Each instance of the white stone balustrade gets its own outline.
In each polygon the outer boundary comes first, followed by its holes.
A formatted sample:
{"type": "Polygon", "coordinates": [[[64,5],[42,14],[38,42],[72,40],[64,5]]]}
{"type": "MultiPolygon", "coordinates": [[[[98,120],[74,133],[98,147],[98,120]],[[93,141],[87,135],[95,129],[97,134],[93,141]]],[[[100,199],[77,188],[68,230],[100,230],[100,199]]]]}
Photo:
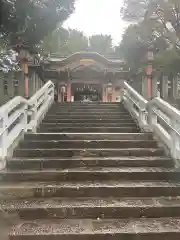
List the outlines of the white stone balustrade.
{"type": "Polygon", "coordinates": [[[39,124],[43,119],[45,115],[54,101],[54,86],[53,82],[49,81],[34,95],[31,99],[27,100],[22,97],[16,97],[4,105],[0,109],[0,169],[3,169],[6,165],[6,158],[11,155],[13,149],[23,137],[25,132],[30,131],[35,132],[39,124]]]}
{"type": "Polygon", "coordinates": [[[126,108],[128,109],[132,116],[134,116],[142,129],[146,131],[150,131],[154,133],[154,134],[164,145],[168,149],[171,156],[176,162],[177,166],[179,165],[180,155],[180,111],[172,106],[170,104],[158,97],[155,98],[148,102],[129,85],[126,81],[124,84],[124,94],[123,98],[126,108]]]}
{"type": "Polygon", "coordinates": [[[176,161],[177,165],[179,165],[180,155],[180,111],[162,99],[158,97],[152,100],[147,104],[148,114],[148,119],[149,127],[160,140],[166,145],[169,150],[171,155],[176,161]]]}
{"type": "Polygon", "coordinates": [[[147,129],[147,112],[146,108],[148,101],[144,99],[141,95],[132,88],[128,83],[124,82],[124,95],[123,97],[124,103],[128,111],[129,111],[133,118],[135,118],[141,128],[145,130],[147,129]]]}

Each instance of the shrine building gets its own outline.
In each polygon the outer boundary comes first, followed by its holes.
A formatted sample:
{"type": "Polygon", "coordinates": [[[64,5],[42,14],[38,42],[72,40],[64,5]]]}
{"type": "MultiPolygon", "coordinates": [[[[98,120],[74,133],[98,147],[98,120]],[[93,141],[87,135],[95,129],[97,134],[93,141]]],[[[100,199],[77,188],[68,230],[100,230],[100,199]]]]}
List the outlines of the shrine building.
{"type": "Polygon", "coordinates": [[[89,99],[90,101],[117,102],[121,100],[121,90],[123,85],[123,81],[127,79],[128,74],[129,70],[123,61],[119,59],[115,59],[107,58],[97,53],[93,52],[79,52],[65,58],[59,57],[54,54],[44,61],[44,76],[46,80],[51,80],[55,83],[56,87],[57,102],[62,102],[66,101],[68,102],[81,101],[85,99],[89,99]]]}

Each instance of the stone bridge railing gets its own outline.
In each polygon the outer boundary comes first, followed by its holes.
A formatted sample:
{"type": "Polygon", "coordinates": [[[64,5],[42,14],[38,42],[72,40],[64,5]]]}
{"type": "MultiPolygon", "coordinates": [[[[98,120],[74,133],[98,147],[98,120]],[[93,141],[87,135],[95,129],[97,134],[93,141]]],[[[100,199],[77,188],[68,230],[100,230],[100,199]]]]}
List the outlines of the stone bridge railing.
{"type": "Polygon", "coordinates": [[[10,155],[14,147],[18,144],[19,140],[23,138],[24,133],[28,131],[36,131],[38,124],[40,123],[52,104],[54,100],[54,84],[49,80],[31,99],[27,100],[22,97],[16,97],[4,105],[0,109],[0,169],[4,168],[6,164],[6,157],[10,155]]]}
{"type": "Polygon", "coordinates": [[[178,165],[180,158],[180,111],[175,108],[168,103],[161,99],[162,98],[157,97],[148,102],[131,87],[125,81],[124,86],[124,95],[123,99],[126,107],[129,111],[133,117],[135,117],[141,128],[145,131],[152,131],[157,138],[166,146],[169,151],[170,155],[175,159],[178,165]]]}

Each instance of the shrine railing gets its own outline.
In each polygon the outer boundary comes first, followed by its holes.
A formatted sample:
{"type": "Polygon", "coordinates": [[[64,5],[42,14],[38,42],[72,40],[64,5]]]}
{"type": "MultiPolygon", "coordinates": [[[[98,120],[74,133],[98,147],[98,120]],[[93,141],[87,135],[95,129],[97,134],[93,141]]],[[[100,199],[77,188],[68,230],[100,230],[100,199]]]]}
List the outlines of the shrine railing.
{"type": "Polygon", "coordinates": [[[146,130],[147,128],[147,112],[146,108],[148,101],[144,99],[141,95],[132,88],[128,83],[124,82],[124,95],[123,97],[124,103],[126,107],[130,113],[136,120],[141,128],[146,130]]]}
{"type": "Polygon", "coordinates": [[[25,132],[30,131],[35,132],[39,124],[42,120],[45,115],[52,104],[54,100],[54,85],[50,80],[36,93],[34,95],[31,99],[27,100],[22,97],[16,97],[4,105],[0,109],[0,169],[4,168],[6,164],[6,157],[10,155],[14,147],[18,144],[19,140],[23,138],[25,132]]]}
{"type": "Polygon", "coordinates": [[[148,121],[150,130],[154,132],[160,139],[168,148],[170,151],[171,156],[176,160],[180,160],[180,111],[172,106],[168,103],[158,97],[159,98],[155,98],[149,102],[147,106],[148,112],[148,121]]]}
{"type": "Polygon", "coordinates": [[[157,138],[164,144],[169,151],[169,154],[175,159],[177,164],[180,159],[180,111],[169,104],[160,98],[159,97],[155,98],[148,102],[129,85],[125,81],[124,86],[124,94],[123,98],[125,106],[129,111],[133,117],[135,117],[139,124],[142,129],[146,131],[150,131],[154,133],[157,138]]]}

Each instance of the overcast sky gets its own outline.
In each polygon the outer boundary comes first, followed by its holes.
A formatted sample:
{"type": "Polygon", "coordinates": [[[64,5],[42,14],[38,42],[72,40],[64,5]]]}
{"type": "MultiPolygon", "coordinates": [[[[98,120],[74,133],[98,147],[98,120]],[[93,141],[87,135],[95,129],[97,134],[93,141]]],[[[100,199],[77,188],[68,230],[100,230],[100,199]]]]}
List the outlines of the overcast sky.
{"type": "Polygon", "coordinates": [[[124,0],[77,0],[75,13],[71,15],[71,17],[65,22],[64,26],[67,27],[74,28],[82,31],[88,36],[99,33],[106,34],[111,34],[113,39],[113,43],[117,44],[120,42],[122,34],[127,26],[121,19],[120,14],[120,9],[122,5],[123,1],[124,0]]]}

